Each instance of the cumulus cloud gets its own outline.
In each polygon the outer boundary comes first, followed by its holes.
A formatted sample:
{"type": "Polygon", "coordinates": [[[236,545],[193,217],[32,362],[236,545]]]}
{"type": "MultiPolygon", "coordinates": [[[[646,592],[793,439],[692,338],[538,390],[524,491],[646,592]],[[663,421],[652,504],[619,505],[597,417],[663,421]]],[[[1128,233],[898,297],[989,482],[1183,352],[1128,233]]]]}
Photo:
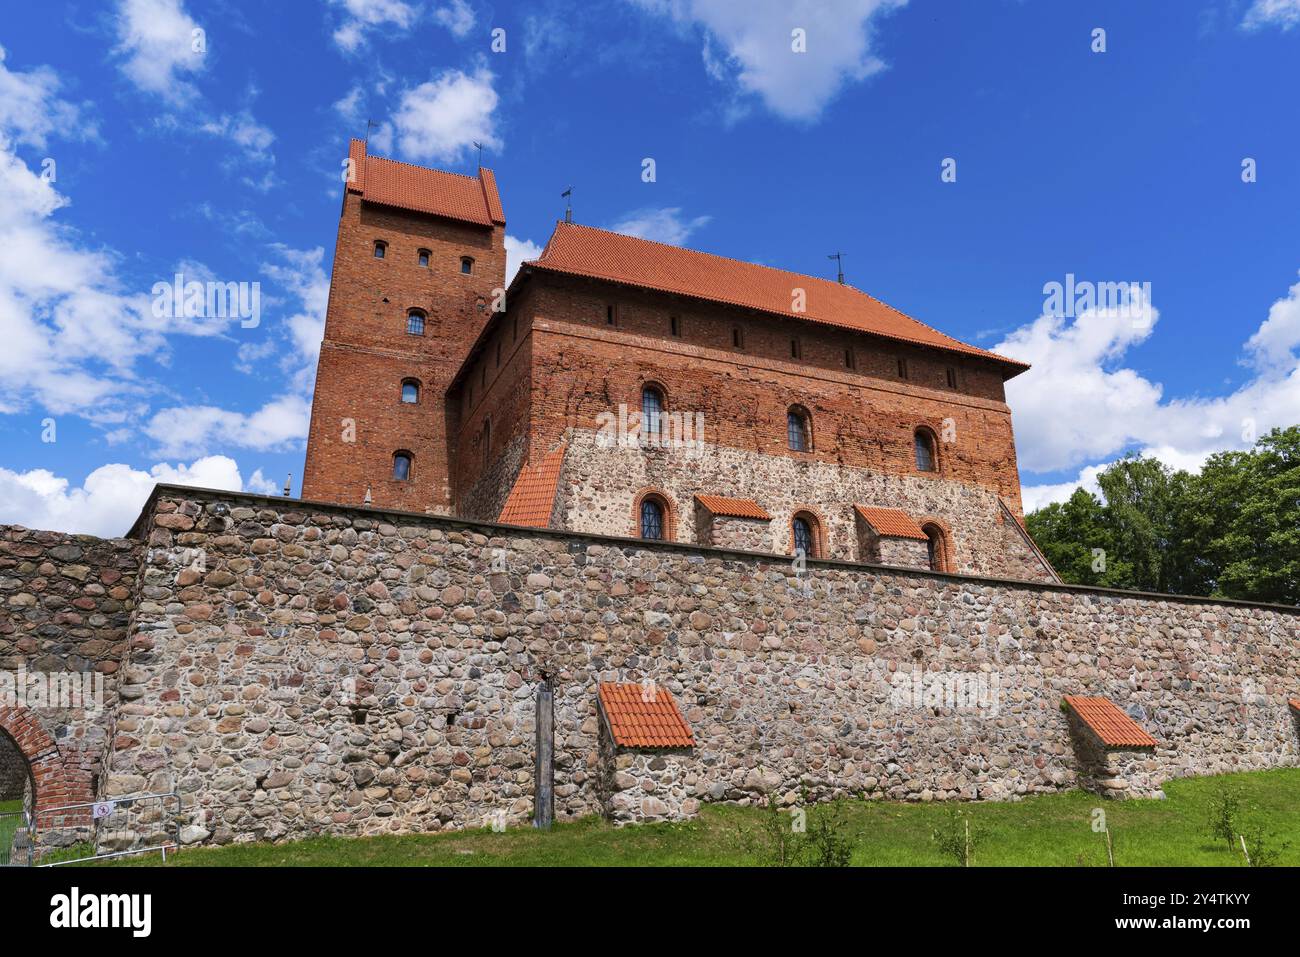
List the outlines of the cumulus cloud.
{"type": "Polygon", "coordinates": [[[452,0],[449,4],[434,11],[434,19],[457,37],[465,37],[474,26],[476,21],[474,11],[465,0],[452,0]]]}
{"type": "Polygon", "coordinates": [[[1300,286],[1299,282],[1274,303],[1254,334],[1243,345],[1243,361],[1253,372],[1245,382],[1226,395],[1165,398],[1163,386],[1122,363],[1127,351],[1158,334],[1159,313],[1149,301],[1136,302],[1136,308],[1087,309],[1072,320],[1047,314],[1012,333],[993,350],[1033,363],[1033,369],[1007,382],[1007,398],[1014,412],[1019,462],[1024,473],[1045,473],[1080,469],[1076,482],[1026,484],[1023,490],[1027,508],[1066,498],[1077,484],[1094,484],[1096,470],[1129,450],[1156,457],[1173,468],[1199,469],[1209,454],[1230,448],[1248,449],[1259,435],[1300,421],[1300,286]]]}
{"type": "Polygon", "coordinates": [[[201,72],[205,65],[206,36],[201,44],[195,41],[200,27],[187,13],[181,0],[119,0],[115,23],[118,42],[116,52],[122,58],[121,71],[140,89],[174,103],[186,102],[196,95],[196,88],[183,77],[201,72]]]}
{"type": "Polygon", "coordinates": [[[481,66],[471,74],[455,69],[445,71],[436,78],[404,92],[392,120],[384,124],[370,141],[378,149],[387,153],[395,146],[400,154],[411,161],[454,162],[477,141],[487,147],[499,149],[503,143],[495,131],[495,111],[500,100],[494,88],[495,75],[481,66]]]}
{"type": "Polygon", "coordinates": [[[521,239],[507,234],[504,243],[507,257],[506,278],[507,288],[523,262],[535,259],[541,255],[544,248],[529,240],[521,239]]]}
{"type": "Polygon", "coordinates": [[[254,412],[245,414],[208,405],[192,405],[164,408],[155,413],[145,425],[144,433],[157,443],[157,454],[167,457],[197,455],[215,447],[250,449],[260,451],[284,451],[293,449],[307,436],[311,402],[303,395],[287,395],[273,399],[254,412]]]}
{"type": "Polygon", "coordinates": [[[1300,23],[1300,0],[1256,0],[1247,11],[1241,26],[1247,30],[1254,30],[1269,26],[1277,26],[1284,30],[1288,30],[1300,23]]]}
{"type": "Polygon", "coordinates": [[[366,42],[368,32],[383,26],[385,33],[406,32],[415,23],[418,15],[416,7],[401,0],[331,0],[332,4],[344,10],[344,19],[333,35],[334,42],[344,51],[354,52],[366,42]]]}
{"type": "Polygon", "coordinates": [[[756,95],[773,112],[789,120],[814,120],[846,84],[859,82],[884,69],[885,63],[873,52],[875,23],[883,15],[906,4],[907,0],[751,0],[745,4],[727,0],[632,0],[638,7],[671,19],[677,26],[701,33],[705,68],[711,77],[733,83],[742,93],[756,95]],[[793,30],[804,30],[807,52],[795,52],[793,30]]]}
{"type": "Polygon", "coordinates": [[[681,207],[645,208],[627,213],[618,221],[607,227],[611,231],[673,245],[682,245],[693,232],[707,224],[712,218],[706,215],[689,218],[683,217],[681,207]]]}
{"type": "Polygon", "coordinates": [[[0,130],[7,130],[14,143],[42,149],[47,145],[47,137],[56,130],[65,138],[94,138],[97,134],[96,126],[83,109],[56,96],[61,84],[57,75],[48,67],[39,67],[26,72],[10,71],[6,65],[6,50],[0,45],[0,130]]]}
{"type": "Polygon", "coordinates": [[[266,164],[275,162],[270,148],[275,139],[274,133],[256,120],[247,109],[234,114],[227,114],[203,123],[200,128],[202,132],[218,137],[237,149],[246,161],[256,164],[266,164]]]}
{"type": "Polygon", "coordinates": [[[158,463],[145,472],[120,463],[102,465],[89,474],[81,486],[73,487],[70,481],[45,469],[36,469],[20,473],[0,467],[0,523],[11,523],[39,529],[117,537],[125,533],[138,515],[150,491],[157,482],[270,494],[276,491],[276,483],[265,478],[259,469],[245,482],[235,461],[225,456],[209,456],[184,464],[158,463]]]}

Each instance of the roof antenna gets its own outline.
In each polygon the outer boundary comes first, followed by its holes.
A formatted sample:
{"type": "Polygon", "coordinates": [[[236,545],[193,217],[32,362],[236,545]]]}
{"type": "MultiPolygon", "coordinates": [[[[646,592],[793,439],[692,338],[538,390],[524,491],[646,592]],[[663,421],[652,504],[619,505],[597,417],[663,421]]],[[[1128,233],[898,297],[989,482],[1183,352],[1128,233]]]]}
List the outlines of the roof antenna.
{"type": "Polygon", "coordinates": [[[845,284],[845,276],[843,269],[842,259],[844,255],[841,251],[836,253],[828,255],[828,259],[833,259],[837,261],[838,268],[837,271],[837,282],[842,285],[845,284]]]}
{"type": "Polygon", "coordinates": [[[483,146],[481,142],[476,141],[472,141],[472,145],[478,150],[478,168],[482,169],[482,158],[483,146]]]}
{"type": "Polygon", "coordinates": [[[565,222],[569,224],[573,222],[572,216],[571,195],[574,187],[570,186],[561,194],[562,198],[566,198],[565,222]]]}
{"type": "Polygon", "coordinates": [[[379,124],[370,119],[367,119],[367,124],[365,140],[364,140],[368,146],[369,133],[372,128],[379,128],[379,124]]]}

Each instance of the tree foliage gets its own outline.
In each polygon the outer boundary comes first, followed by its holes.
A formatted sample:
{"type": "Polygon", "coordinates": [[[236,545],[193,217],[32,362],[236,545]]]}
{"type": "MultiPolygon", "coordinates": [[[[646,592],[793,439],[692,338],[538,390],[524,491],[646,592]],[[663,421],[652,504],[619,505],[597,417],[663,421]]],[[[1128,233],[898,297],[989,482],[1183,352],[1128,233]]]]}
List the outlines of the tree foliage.
{"type": "Polygon", "coordinates": [[[1171,470],[1153,457],[1128,456],[1112,464],[1097,477],[1102,497],[1078,488],[1066,502],[1054,503],[1025,516],[1029,531],[1065,581],[1073,583],[1179,594],[1217,596],[1300,605],[1300,426],[1273,430],[1246,452],[1232,451],[1213,454],[1198,474],[1171,470]]]}

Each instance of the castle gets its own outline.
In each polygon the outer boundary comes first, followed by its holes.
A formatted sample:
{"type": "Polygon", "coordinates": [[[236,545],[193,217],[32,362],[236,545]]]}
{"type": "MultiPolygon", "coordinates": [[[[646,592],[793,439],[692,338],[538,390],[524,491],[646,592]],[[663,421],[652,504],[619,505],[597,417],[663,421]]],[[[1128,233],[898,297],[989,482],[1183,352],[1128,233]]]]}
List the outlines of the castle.
{"type": "Polygon", "coordinates": [[[369,156],[364,141],[352,141],[303,479],[304,498],[568,530],[632,536],[1048,581],[1056,576],[1023,528],[1012,426],[1002,384],[1027,368],[1024,364],[959,342],[847,285],[563,222],[557,224],[540,258],[523,264],[506,289],[504,208],[491,170],[468,177],[369,156]]]}
{"type": "Polygon", "coordinates": [[[0,800],[26,799],[32,851],[91,842],[99,852],[335,834],[426,832],[601,814],[618,823],[690,818],[703,802],[845,797],[918,801],[1004,799],[1080,786],[1107,797],[1158,796],[1168,777],[1300,764],[1300,608],[1064,585],[1024,531],[1005,381],[1024,365],[958,342],[845,285],[560,222],[542,254],[505,284],[504,210],[492,173],[458,176],[376,158],[352,142],[300,500],[159,484],[121,540],[0,527],[0,800]],[[14,698],[9,677],[76,674],[94,675],[98,702],[14,698]],[[166,795],[166,813],[140,795],[166,795]]]}

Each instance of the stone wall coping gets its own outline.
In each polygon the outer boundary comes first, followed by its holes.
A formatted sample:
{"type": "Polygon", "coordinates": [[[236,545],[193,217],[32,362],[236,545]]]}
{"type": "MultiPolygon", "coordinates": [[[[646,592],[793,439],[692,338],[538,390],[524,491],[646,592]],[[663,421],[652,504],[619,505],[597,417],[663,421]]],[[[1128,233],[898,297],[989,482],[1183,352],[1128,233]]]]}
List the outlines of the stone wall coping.
{"type": "MultiPolygon", "coordinates": [[[[539,528],[459,518],[437,514],[317,501],[305,499],[164,483],[157,483],[149,494],[138,517],[124,537],[143,540],[149,518],[159,497],[165,495],[196,499],[237,500],[285,510],[309,510],[351,514],[375,519],[390,517],[406,523],[415,522],[451,528],[589,542],[623,548],[629,547],[768,561],[788,561],[792,556],[774,552],[766,552],[547,528],[539,528]]],[[[1042,592],[1054,591],[1122,598],[1193,604],[1225,605],[1278,611],[1300,617],[1300,606],[1277,604],[1226,598],[1169,594],[1060,583],[1047,583],[855,562],[842,559],[806,558],[807,566],[852,569],[904,577],[1013,587],[1042,592]]]]}

